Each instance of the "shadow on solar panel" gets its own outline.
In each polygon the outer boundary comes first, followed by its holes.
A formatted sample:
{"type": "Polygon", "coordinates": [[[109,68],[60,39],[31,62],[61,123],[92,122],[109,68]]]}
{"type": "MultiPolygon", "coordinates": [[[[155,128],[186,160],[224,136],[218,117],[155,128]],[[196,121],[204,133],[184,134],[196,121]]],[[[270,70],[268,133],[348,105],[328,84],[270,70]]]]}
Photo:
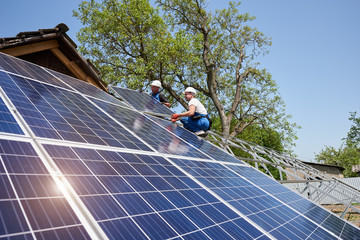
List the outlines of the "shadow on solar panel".
{"type": "Polygon", "coordinates": [[[112,86],[110,88],[123,99],[130,105],[139,111],[152,113],[164,115],[169,115],[174,114],[174,112],[149,95],[143,92],[139,92],[134,90],[118,87],[112,86]]]}

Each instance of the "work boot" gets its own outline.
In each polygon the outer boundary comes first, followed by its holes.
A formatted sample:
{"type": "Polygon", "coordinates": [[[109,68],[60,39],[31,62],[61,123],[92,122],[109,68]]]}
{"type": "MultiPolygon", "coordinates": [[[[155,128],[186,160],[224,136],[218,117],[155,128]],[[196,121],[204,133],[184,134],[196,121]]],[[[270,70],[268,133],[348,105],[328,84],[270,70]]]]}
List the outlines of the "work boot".
{"type": "Polygon", "coordinates": [[[195,132],[195,135],[202,137],[206,136],[206,132],[202,130],[195,132]]]}

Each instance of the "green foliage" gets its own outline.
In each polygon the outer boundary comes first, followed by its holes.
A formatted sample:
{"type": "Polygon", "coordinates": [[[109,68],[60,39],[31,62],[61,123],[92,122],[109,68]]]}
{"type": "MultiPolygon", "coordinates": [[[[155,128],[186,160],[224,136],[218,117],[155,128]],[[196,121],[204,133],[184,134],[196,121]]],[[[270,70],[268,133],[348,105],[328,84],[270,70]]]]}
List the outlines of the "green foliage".
{"type": "Polygon", "coordinates": [[[252,126],[248,128],[247,128],[242,132],[239,134],[239,138],[253,143],[279,152],[279,153],[283,153],[284,151],[284,147],[282,143],[281,137],[279,133],[271,129],[267,131],[259,126],[252,126]]]}
{"type": "MultiPolygon", "coordinates": [[[[250,126],[240,133],[237,137],[241,139],[252,143],[258,145],[274,150],[280,153],[284,153],[285,149],[280,134],[274,130],[266,130],[259,126],[253,125],[255,126],[250,126]]],[[[239,148],[230,147],[235,156],[254,159],[249,153],[239,148]]],[[[275,167],[271,165],[266,165],[267,169],[270,171],[274,178],[280,180],[280,174],[279,170],[275,167]]],[[[213,122],[213,129],[217,130],[221,130],[221,122],[219,118],[215,118],[213,122]]],[[[265,169],[259,165],[259,170],[265,173],[267,173],[265,169]]],[[[270,160],[265,154],[260,156],[264,158],[270,160]]],[[[255,167],[255,163],[249,161],[248,163],[255,167]]],[[[286,174],[282,172],[283,176],[282,175],[283,179],[286,179],[286,174]]],[[[233,125],[237,124],[234,121],[232,124],[233,125]]]]}
{"type": "Polygon", "coordinates": [[[167,56],[160,53],[169,53],[178,51],[171,48],[173,43],[184,40],[180,36],[174,38],[168,31],[166,25],[163,20],[159,15],[157,10],[152,7],[147,0],[126,0],[122,1],[112,0],[105,0],[101,3],[91,0],[92,1],[80,3],[79,12],[74,12],[74,16],[78,17],[85,27],[81,29],[77,36],[81,44],[80,52],[91,59],[99,70],[103,79],[109,83],[116,83],[131,88],[144,88],[145,79],[156,78],[155,73],[160,71],[160,65],[167,56]]]}
{"type": "Polygon", "coordinates": [[[360,141],[360,117],[356,117],[357,113],[355,112],[350,112],[350,116],[349,120],[353,121],[353,125],[350,128],[349,132],[348,132],[346,140],[352,144],[359,147],[360,141]]]}
{"type": "Polygon", "coordinates": [[[322,149],[321,152],[315,155],[315,160],[322,163],[326,164],[330,164],[344,167],[345,169],[343,173],[345,177],[357,177],[356,173],[352,172],[352,165],[360,165],[360,150],[359,146],[360,142],[360,118],[356,118],[356,112],[350,112],[349,120],[354,121],[347,135],[346,142],[337,149],[333,147],[329,146],[325,146],[325,149],[322,149]]]}
{"type": "Polygon", "coordinates": [[[340,166],[344,167],[345,169],[343,173],[345,178],[346,177],[357,177],[356,173],[352,172],[352,166],[360,164],[360,152],[358,148],[351,144],[349,145],[342,146],[337,149],[333,147],[330,147],[326,146],[320,153],[315,155],[315,160],[316,160],[321,163],[340,166]]]}
{"type": "Polygon", "coordinates": [[[250,126],[259,126],[269,132],[274,128],[277,132],[283,145],[289,148],[294,145],[293,141],[296,137],[295,129],[299,126],[288,121],[292,116],[285,114],[285,104],[281,98],[275,81],[267,70],[258,68],[257,57],[268,53],[267,49],[271,44],[271,39],[247,24],[255,19],[247,13],[241,14],[239,10],[240,3],[230,2],[228,8],[211,12],[206,9],[207,1],[203,0],[160,0],[156,1],[159,8],[151,6],[148,0],[103,0],[99,2],[92,0],[79,4],[79,10],[73,13],[80,20],[84,26],[77,35],[80,43],[80,52],[93,61],[96,67],[100,70],[102,79],[110,83],[141,90],[147,89],[151,80],[158,79],[163,83],[164,93],[168,95],[174,106],[175,100],[187,109],[187,103],[183,98],[182,93],[185,87],[191,86],[198,90],[198,97],[207,107],[212,117],[219,117],[221,124],[221,131],[233,137],[242,132],[250,126]]]}
{"type": "MultiPolygon", "coordinates": [[[[239,138],[246,141],[277,151],[280,153],[284,152],[284,147],[281,140],[280,134],[273,130],[268,131],[258,126],[250,126],[238,135],[239,138]]],[[[270,171],[274,178],[280,180],[280,173],[278,169],[274,166],[270,165],[266,165],[267,169],[270,171]]],[[[234,154],[238,156],[250,158],[254,158],[247,153],[237,148],[231,148],[234,154]]],[[[266,169],[259,165],[259,170],[267,174],[266,169]]],[[[259,155],[266,159],[270,160],[267,155],[259,155]]],[[[286,179],[286,175],[287,174],[283,173],[283,179],[286,179]]],[[[255,166],[255,163],[248,162],[252,165],[255,166]]]]}

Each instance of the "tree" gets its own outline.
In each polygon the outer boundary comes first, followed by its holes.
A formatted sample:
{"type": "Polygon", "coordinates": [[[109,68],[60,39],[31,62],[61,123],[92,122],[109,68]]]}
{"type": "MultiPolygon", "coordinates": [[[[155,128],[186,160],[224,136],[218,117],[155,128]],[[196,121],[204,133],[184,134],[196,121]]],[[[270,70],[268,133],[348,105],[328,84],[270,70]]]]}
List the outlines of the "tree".
{"type": "MultiPolygon", "coordinates": [[[[264,129],[256,125],[252,125],[247,128],[236,137],[243,140],[254,144],[255,145],[259,145],[276,151],[283,154],[286,150],[285,150],[281,140],[281,135],[272,129],[264,129]]],[[[230,147],[236,156],[246,157],[250,157],[252,156],[239,149],[230,147]]],[[[219,117],[214,119],[213,124],[213,129],[218,130],[221,126],[221,122],[219,117]]]]}
{"type": "MultiPolygon", "coordinates": [[[[240,133],[237,137],[241,139],[252,143],[255,145],[259,145],[276,151],[282,154],[285,150],[281,140],[281,136],[275,131],[271,129],[265,130],[259,126],[253,125],[250,126],[240,133]]],[[[264,173],[268,173],[267,170],[270,171],[271,175],[276,179],[280,180],[280,172],[278,168],[269,164],[265,164],[267,169],[263,168],[263,165],[258,165],[258,169],[264,173]]],[[[253,156],[240,148],[230,147],[235,156],[243,157],[253,159],[253,156]]],[[[258,153],[258,155],[271,162],[271,160],[266,154],[262,154],[258,153]]],[[[282,179],[286,179],[286,175],[283,171],[282,175],[282,179]]],[[[250,161],[249,164],[255,167],[255,163],[250,161]]]]}
{"type": "Polygon", "coordinates": [[[356,117],[357,113],[355,112],[350,112],[350,116],[349,120],[353,121],[353,125],[350,128],[349,132],[348,132],[346,140],[352,144],[356,145],[354,146],[359,146],[360,142],[360,117],[356,117]]]}
{"type": "Polygon", "coordinates": [[[356,112],[350,112],[349,120],[353,121],[353,125],[351,126],[346,138],[342,140],[346,141],[337,149],[330,146],[325,146],[325,149],[321,150],[321,152],[315,155],[315,160],[322,163],[335,165],[345,167],[344,174],[345,177],[355,177],[358,175],[352,171],[352,165],[360,165],[360,150],[359,146],[360,140],[360,118],[356,118],[356,112]]]}
{"type": "Polygon", "coordinates": [[[343,145],[341,146],[337,149],[333,147],[330,147],[326,146],[324,150],[323,150],[318,154],[315,155],[315,160],[322,163],[327,164],[335,165],[344,167],[345,169],[343,173],[345,177],[357,177],[356,173],[352,172],[352,166],[360,164],[360,154],[359,149],[352,144],[348,145],[343,145]]]}
{"type": "Polygon", "coordinates": [[[160,16],[159,10],[150,6],[149,2],[145,0],[103,0],[102,4],[91,0],[80,5],[79,12],[74,13],[86,27],[82,28],[78,36],[81,46],[80,51],[86,56],[90,57],[101,72],[102,78],[112,83],[116,82],[128,87],[140,89],[146,88],[151,80],[159,79],[169,95],[187,109],[187,103],[181,95],[185,87],[192,86],[199,92],[198,97],[207,104],[208,109],[213,117],[219,116],[221,121],[221,129],[224,134],[232,138],[243,131],[248,127],[254,125],[260,126],[265,129],[275,129],[280,135],[283,143],[291,145],[296,137],[294,129],[298,126],[289,122],[290,116],[285,114],[285,105],[279,94],[276,83],[265,69],[259,69],[259,64],[255,59],[262,54],[267,54],[271,41],[255,28],[250,27],[246,24],[255,19],[248,14],[240,14],[238,10],[240,3],[229,3],[228,9],[218,10],[213,13],[206,11],[206,0],[160,0],[156,3],[163,9],[164,17],[160,16]]]}
{"type": "Polygon", "coordinates": [[[144,80],[156,78],[155,73],[161,72],[162,56],[160,56],[168,37],[170,38],[169,43],[173,41],[162,18],[158,15],[158,11],[150,6],[148,0],[126,0],[122,1],[110,0],[105,0],[101,3],[91,0],[92,1],[80,3],[79,12],[74,11],[74,16],[78,17],[85,27],[81,29],[77,36],[81,44],[79,51],[86,56],[93,60],[95,65],[99,69],[101,77],[106,81],[110,83],[121,83],[121,85],[133,88],[144,87],[144,80]]]}

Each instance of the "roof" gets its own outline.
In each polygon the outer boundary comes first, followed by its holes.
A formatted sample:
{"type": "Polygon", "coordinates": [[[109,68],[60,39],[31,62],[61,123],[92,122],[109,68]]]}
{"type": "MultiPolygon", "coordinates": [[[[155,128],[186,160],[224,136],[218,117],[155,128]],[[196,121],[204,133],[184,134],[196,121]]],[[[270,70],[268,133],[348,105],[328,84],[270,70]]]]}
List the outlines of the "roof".
{"type": "Polygon", "coordinates": [[[308,165],[318,166],[331,167],[340,169],[341,171],[345,170],[345,168],[341,166],[333,165],[319,163],[311,162],[306,162],[304,161],[302,162],[308,165]]]}
{"type": "MultiPolygon", "coordinates": [[[[89,60],[85,60],[76,49],[78,47],[74,42],[66,33],[69,29],[66,24],[60,23],[55,28],[41,29],[34,31],[20,32],[14,37],[0,37],[0,51],[16,57],[37,53],[50,50],[69,70],[76,78],[89,82],[106,91],[107,91],[106,85],[99,76],[99,72],[89,60]]],[[[43,66],[51,69],[51,66],[43,66]]],[[[40,65],[39,63],[35,63],[40,65]]]]}

